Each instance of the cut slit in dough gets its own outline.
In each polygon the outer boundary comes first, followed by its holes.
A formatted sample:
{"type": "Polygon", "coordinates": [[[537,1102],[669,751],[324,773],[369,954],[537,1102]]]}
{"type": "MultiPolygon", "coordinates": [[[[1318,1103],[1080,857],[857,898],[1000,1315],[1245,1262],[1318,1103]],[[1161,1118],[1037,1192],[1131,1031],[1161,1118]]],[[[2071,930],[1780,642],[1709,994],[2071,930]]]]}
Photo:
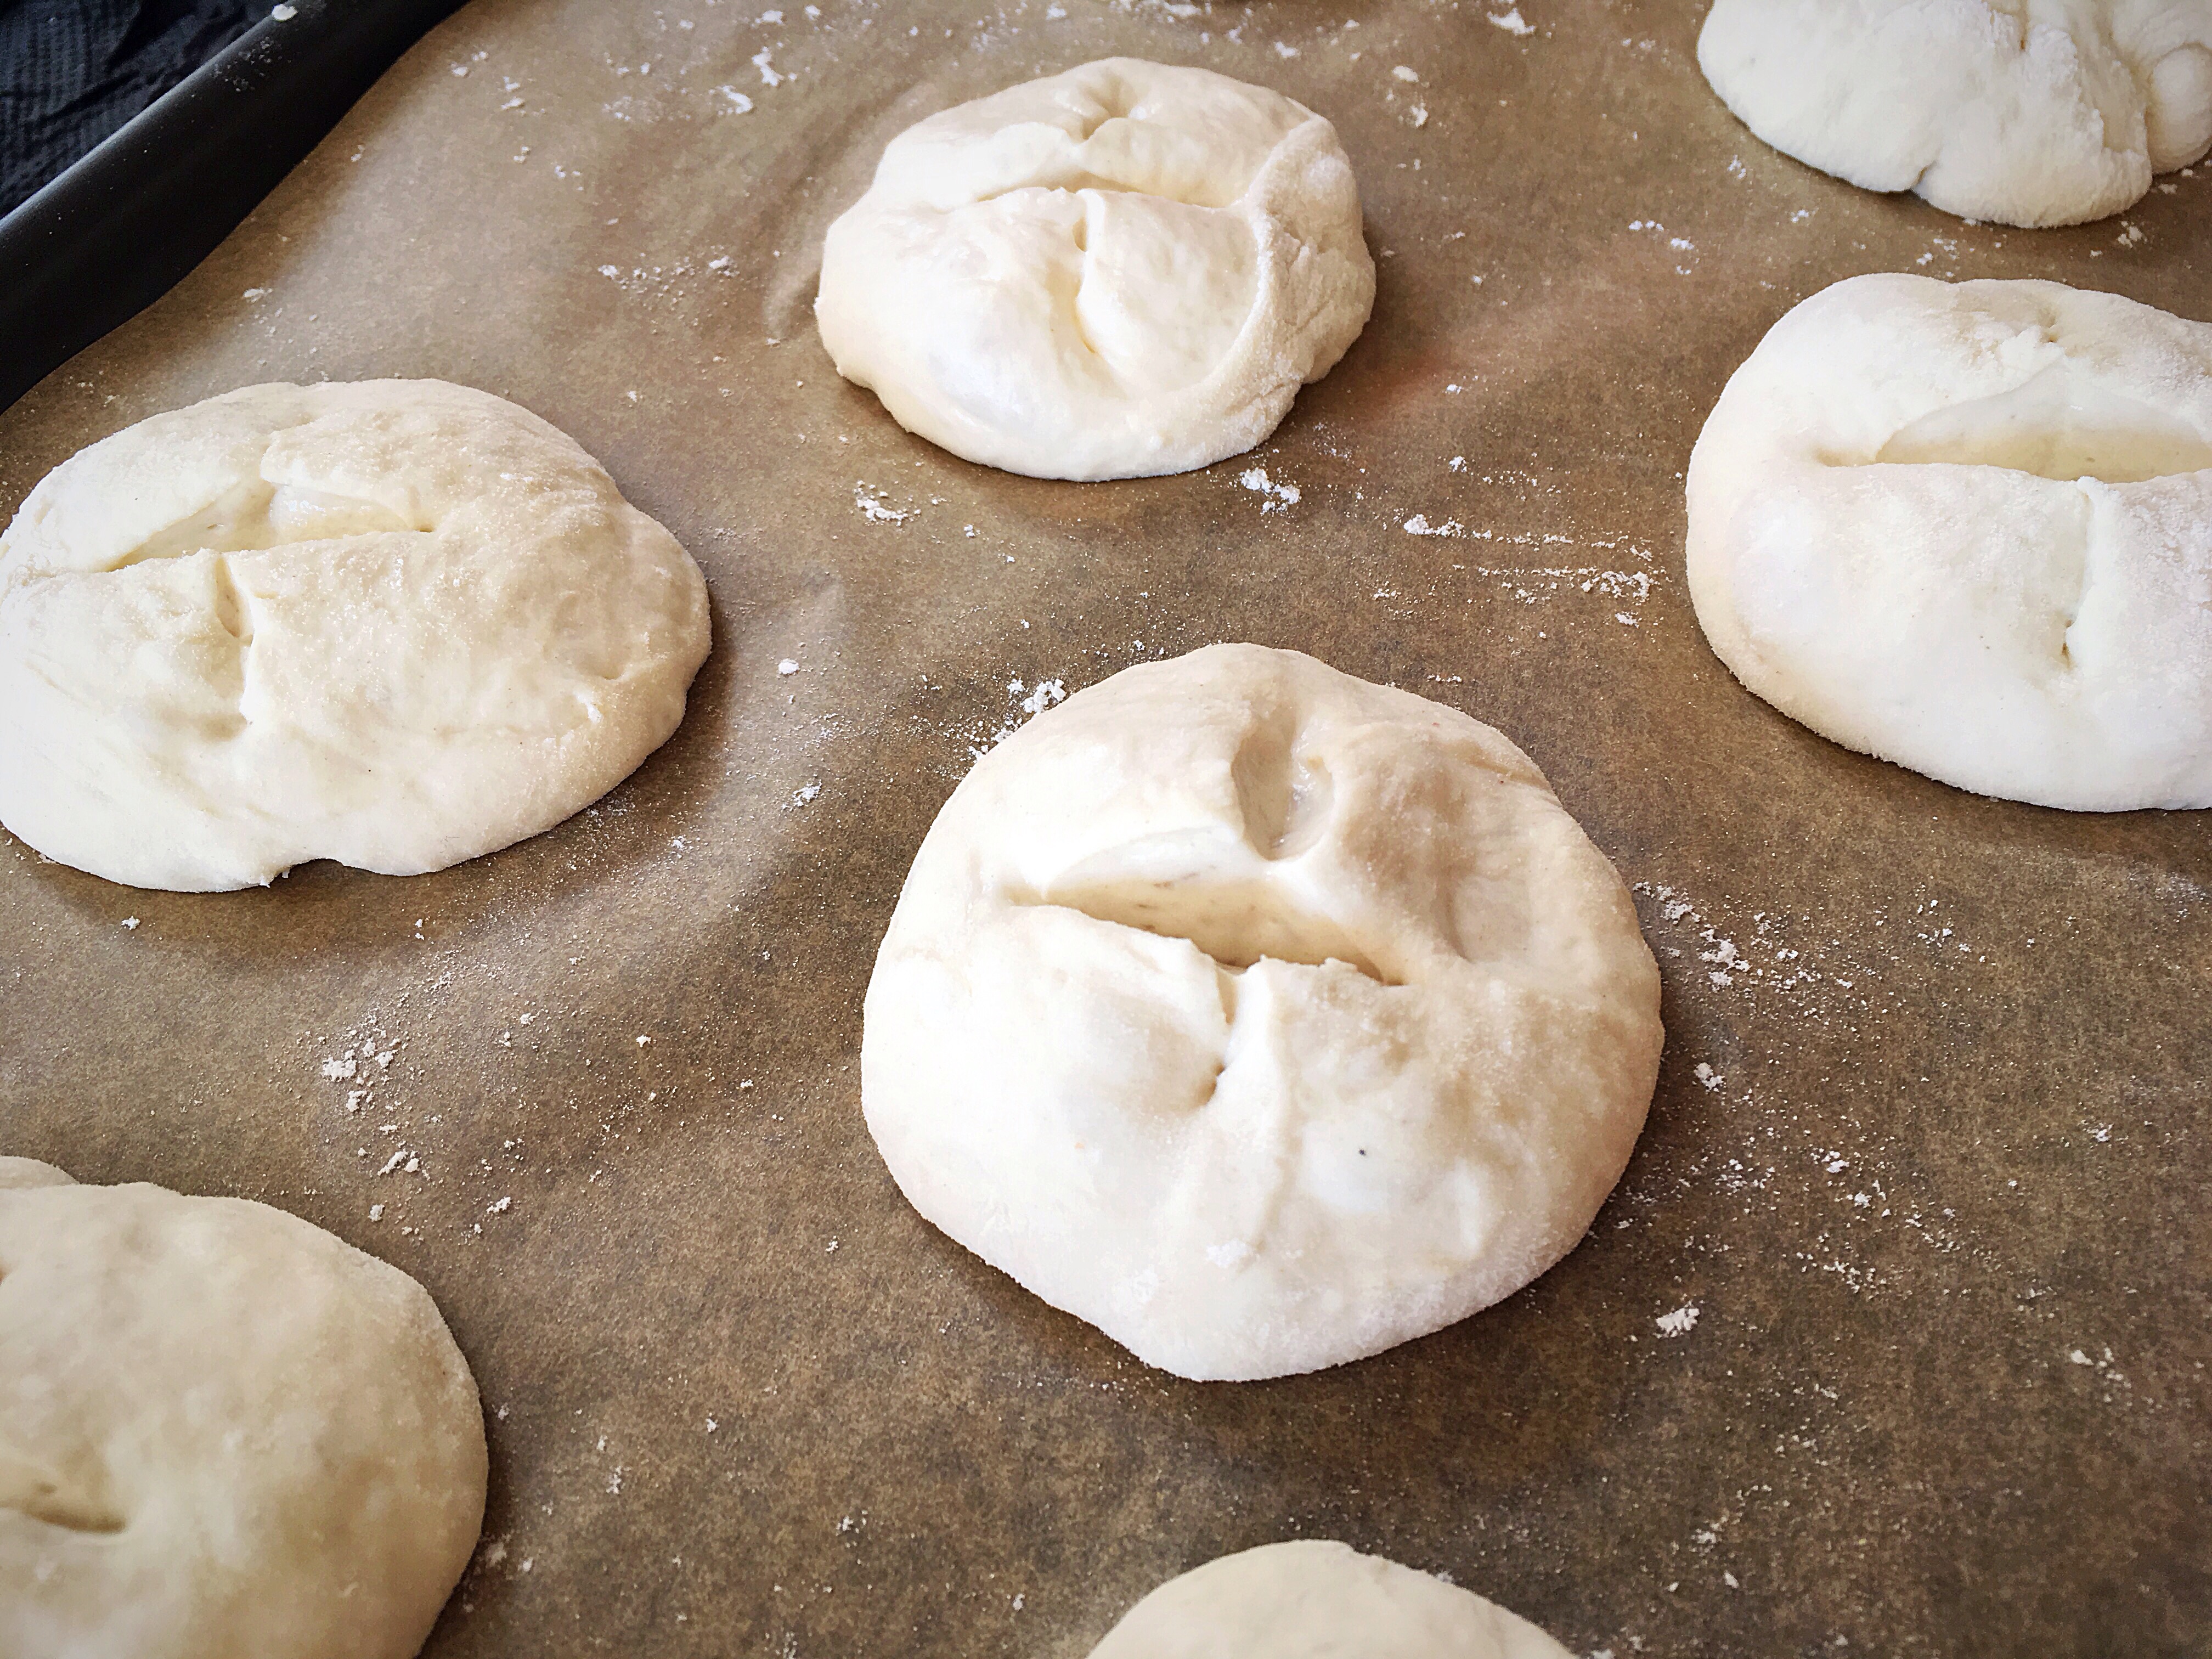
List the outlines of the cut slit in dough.
{"type": "Polygon", "coordinates": [[[2059,360],[2012,390],[1931,411],[1894,434],[1875,456],[1877,463],[1906,465],[1945,464],[1990,466],[2027,472],[2046,479],[2068,482],[2087,477],[2107,483],[2130,483],[2212,468],[2212,443],[2187,421],[2100,383],[2070,362],[2059,360]]]}
{"type": "Polygon", "coordinates": [[[1782,319],[1733,377],[1701,433],[1687,472],[1689,583],[1711,647],[1746,687],[1824,736],[1977,793],[2080,811],[2212,806],[2212,329],[2118,297],[2037,282],[1942,283],[1916,276],[1878,275],[1850,279],[1812,297],[1782,319]]]}
{"type": "Polygon", "coordinates": [[[1116,58],[1022,85],[933,116],[890,142],[867,193],[829,230],[816,311],[823,343],[843,376],[874,391],[899,424],[965,459],[1036,477],[1097,479],[1185,471],[1250,448],[1275,428],[1302,385],[1324,375],[1361,331],[1372,303],[1374,283],[1352,169],[1330,123],[1284,96],[1206,71],[1116,58]]]}
{"type": "Polygon", "coordinates": [[[1496,1604],[1426,1573],[1327,1540],[1298,1540],[1261,1547],[1217,1559],[1163,1584],[1135,1605],[1094,1650],[1089,1659],[1571,1659],[1570,1652],[1540,1629],[1496,1604]]]}
{"type": "Polygon", "coordinates": [[[30,1159],[0,1158],[0,1654],[97,1659],[411,1659],[476,1547],[486,1493],[486,1447],[475,1382],[430,1297],[408,1276],[291,1215],[244,1200],[186,1197],[152,1186],[87,1187],[30,1159]]]}
{"type": "Polygon", "coordinates": [[[1266,1378],[1347,1362],[1446,1326],[1520,1289],[1576,1244],[1626,1164],[1648,1107],[1661,1048],[1657,973],[1619,876],[1562,808],[1534,765],[1498,732],[1442,704],[1354,679],[1295,653],[1229,644],[1123,672],[1043,714],[979,762],[938,817],[907,879],[866,993],[861,1071],[867,1123],[900,1188],[926,1218],[1048,1302],[1093,1323],[1152,1365],[1194,1379],[1266,1378]]]}
{"type": "Polygon", "coordinates": [[[2212,149],[2212,0],[1716,0],[1700,33],[1698,58],[1708,80],[1730,109],[1765,143],[1808,164],[1877,191],[1913,191],[1938,208],[1969,219],[2030,227],[2066,225],[2123,211],[2148,190],[2154,174],[2189,166],[2212,149]]]}
{"type": "Polygon", "coordinates": [[[705,586],[696,565],[663,527],[625,502],[601,466],[545,422],[490,394],[432,380],[250,387],[143,421],[79,453],[33,489],[0,542],[0,823],[52,859],[132,886],[208,891],[267,883],[295,864],[320,857],[397,875],[438,870],[548,829],[617,784],[674,730],[709,638],[705,586]]]}

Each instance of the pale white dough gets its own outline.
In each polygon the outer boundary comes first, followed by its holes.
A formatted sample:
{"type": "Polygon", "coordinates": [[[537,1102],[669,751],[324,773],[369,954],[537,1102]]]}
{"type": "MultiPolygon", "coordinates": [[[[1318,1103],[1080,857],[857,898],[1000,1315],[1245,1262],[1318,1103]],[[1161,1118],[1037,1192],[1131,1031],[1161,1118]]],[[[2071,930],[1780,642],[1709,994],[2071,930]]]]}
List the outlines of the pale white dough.
{"type": "Polygon", "coordinates": [[[1202,466],[1256,445],[1282,420],[1300,386],[1325,375],[1364,326],[1376,286],[1351,165],[1330,123],[1285,96],[1205,70],[1112,58],[933,115],[889,143],[867,193],[827,233],[816,310],[822,339],[842,375],[874,392],[902,426],[969,459],[1035,477],[1086,480],[1170,473],[1202,466]]]}
{"type": "Polygon", "coordinates": [[[867,1122],[898,1185],[926,1218],[1050,1303],[1091,1322],[1151,1364],[1195,1379],[1259,1379],[1353,1360],[1453,1322],[1525,1285],[1575,1245],[1625,1166],[1646,1113],[1662,1045],[1658,976],[1623,884],[1526,758],[1498,732],[1440,703],[1352,678],[1295,652],[1227,644],[1124,671],[1040,716],[982,759],[951,795],[920,849],[881,948],[866,1001],[861,1089],[867,1122]]]}
{"type": "Polygon", "coordinates": [[[417,1653],[477,1544],[485,1498],[486,1451],[478,1395],[431,1297],[407,1275],[293,1216],[246,1200],[185,1197],[155,1186],[84,1187],[31,1160],[0,1158],[0,1655],[53,1659],[404,1659],[417,1653]]]}
{"type": "Polygon", "coordinates": [[[1698,618],[1715,651],[1750,690],[1825,737],[1980,793],[2077,810],[2212,806],[2212,329],[2113,295],[2026,280],[1944,283],[1915,276],[1871,275],[1843,282],[1804,301],[1779,322],[1732,378],[1699,436],[1687,474],[1687,574],[1698,618]]]}
{"type": "Polygon", "coordinates": [[[476,857],[550,827],[613,787],[674,731],[709,637],[706,592],[698,569],[666,530],[625,502],[604,470],[560,431],[502,398],[440,381],[252,386],[146,420],[80,452],[37,485],[0,541],[0,823],[50,858],[133,886],[209,891],[266,883],[298,862],[325,858],[390,874],[421,873],[476,857]]]}
{"type": "Polygon", "coordinates": [[[1092,1651],[1090,1659],[1573,1659],[1568,1650],[1535,1626],[1486,1599],[1429,1575],[1334,1541],[1302,1540],[1265,1546],[1216,1559],[1168,1582],[1138,1602],[1092,1651]]]}
{"type": "Polygon", "coordinates": [[[2212,0],[1716,0],[1700,35],[1698,57],[1708,79],[1731,110],[1765,142],[1806,163],[1876,191],[1914,191],[1936,207],[1967,218],[2031,227],[2075,223],[2121,211],[2146,193],[2154,174],[2191,164],[2212,148],[2212,0]]]}

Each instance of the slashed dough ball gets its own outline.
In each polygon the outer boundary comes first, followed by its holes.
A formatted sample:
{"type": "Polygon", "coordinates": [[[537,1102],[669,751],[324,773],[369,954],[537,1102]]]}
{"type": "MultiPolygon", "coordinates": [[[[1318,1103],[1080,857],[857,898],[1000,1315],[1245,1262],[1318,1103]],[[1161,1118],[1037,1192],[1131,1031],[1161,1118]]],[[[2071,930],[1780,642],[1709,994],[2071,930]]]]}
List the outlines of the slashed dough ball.
{"type": "Polygon", "coordinates": [[[2212,149],[2212,0],[1716,0],[1700,35],[1698,57],[1707,78],[1732,111],[1765,142],[1814,167],[1877,191],[1914,191],[1936,207],[1967,218],[2031,227],[2078,223],[2123,210],[2145,194],[2154,173],[2188,166],[2212,149]]]}
{"type": "Polygon", "coordinates": [[[0,1159],[0,1654],[94,1659],[408,1659],[418,1651],[476,1546],[484,1504],[487,1456],[478,1399],[471,1375],[429,1297],[408,1276],[291,1215],[244,1200],[184,1197],[155,1186],[86,1187],[28,1159],[0,1159]]]}
{"type": "Polygon", "coordinates": [[[1843,282],[1804,301],[1779,322],[1732,378],[1700,434],[1687,474],[1688,580],[1699,620],[1715,651],[1748,689],[1832,740],[1979,793],[2076,810],[2212,806],[2212,328],[2117,296],[2032,281],[1942,282],[1908,275],[1871,275],[1843,282]]]}
{"type": "Polygon", "coordinates": [[[1021,85],[931,117],[890,142],[868,191],[827,234],[816,311],[822,338],[842,376],[873,391],[902,427],[966,459],[1030,476],[1085,480],[1172,473],[1205,465],[1255,446],[1278,425],[1301,385],[1325,375],[1364,326],[1376,288],[1353,174],[1332,125],[1289,98],[1205,70],[1115,58],[1021,85]]]}
{"type": "Polygon", "coordinates": [[[1252,1379],[1358,1359],[1455,1322],[1523,1286],[1573,1248],[1625,1166],[1646,1113],[1662,1045],[1658,976],[1623,884],[1524,757],[1498,732],[1435,702],[1355,679],[1295,652],[1228,644],[1122,672],[1040,716],[979,762],[942,810],[912,866],[866,995],[861,1086],[867,1122],[901,1189],[926,1218],[1046,1300],[1091,1322],[1151,1364],[1194,1379],[1252,1379]]]}
{"type": "Polygon", "coordinates": [[[50,858],[132,886],[209,891],[267,883],[297,862],[325,858],[393,875],[426,872],[485,854],[551,827],[615,786],[674,731],[709,641],[707,597],[699,569],[666,530],[625,502],[602,467],[557,429],[502,398],[440,381],[386,381],[251,386],[146,420],[78,453],[33,489],[0,543],[0,823],[50,858]]]}
{"type": "Polygon", "coordinates": [[[1266,1546],[1222,1557],[1168,1582],[1139,1601],[1092,1651],[1089,1659],[1572,1659],[1567,1650],[1535,1626],[1477,1595],[1382,1558],[1364,1555],[1338,1541],[1299,1540],[1266,1546]]]}

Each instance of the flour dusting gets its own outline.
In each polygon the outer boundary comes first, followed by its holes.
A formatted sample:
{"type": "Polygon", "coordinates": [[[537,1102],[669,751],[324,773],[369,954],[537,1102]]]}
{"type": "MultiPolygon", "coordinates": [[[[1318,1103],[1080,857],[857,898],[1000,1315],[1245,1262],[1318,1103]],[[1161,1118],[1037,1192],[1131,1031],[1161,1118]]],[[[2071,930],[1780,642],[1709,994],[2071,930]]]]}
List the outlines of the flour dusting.
{"type": "Polygon", "coordinates": [[[854,488],[854,503],[870,523],[902,525],[916,514],[919,509],[892,507],[880,493],[877,493],[863,481],[856,482],[854,488]]]}
{"type": "Polygon", "coordinates": [[[1239,482],[1245,489],[1273,498],[1263,501],[1262,513],[1285,510],[1301,500],[1301,491],[1297,485],[1290,483],[1273,481],[1265,468],[1255,466],[1245,470],[1240,476],[1239,482]]]}
{"type": "Polygon", "coordinates": [[[994,732],[969,744],[970,760],[979,760],[1019,730],[1024,723],[1068,696],[1063,678],[1039,680],[1032,687],[1018,677],[1009,680],[1005,690],[1012,705],[1007,716],[994,732]]]}

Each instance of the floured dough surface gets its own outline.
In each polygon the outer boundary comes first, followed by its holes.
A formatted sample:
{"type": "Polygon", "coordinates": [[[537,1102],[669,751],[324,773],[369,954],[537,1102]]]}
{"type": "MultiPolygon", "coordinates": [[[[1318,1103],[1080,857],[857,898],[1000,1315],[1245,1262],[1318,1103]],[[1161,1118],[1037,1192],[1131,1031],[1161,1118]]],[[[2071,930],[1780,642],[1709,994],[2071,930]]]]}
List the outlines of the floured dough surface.
{"type": "Polygon", "coordinates": [[[1354,679],[1299,653],[1229,644],[1121,672],[1042,715],[981,760],[942,810],[916,857],[879,953],[866,1001],[861,1086],[867,1122],[900,1188],[926,1218],[1048,1302],[1095,1324],[1149,1364],[1196,1379],[1256,1379],[1350,1361],[1449,1324],[1519,1289],[1573,1248],[1624,1167],[1644,1117],[1661,1050],[1658,977],[1625,888],[1525,757],[1498,732],[1440,703],[1354,679]]]}
{"type": "Polygon", "coordinates": [[[2078,810],[2212,806],[2212,328],[2113,295],[2026,280],[1947,283],[1913,276],[1874,275],[1846,280],[1804,301],[1779,322],[1733,377],[1701,433],[1687,475],[1688,581],[1711,647],[1750,690],[1832,739],[1983,794],[2078,810]]]}
{"type": "Polygon", "coordinates": [[[1140,1601],[1091,1652],[1091,1659],[1572,1659],[1567,1650],[1535,1626],[1480,1596],[1427,1574],[1331,1540],[1300,1540],[1266,1546],[1218,1559],[1170,1581],[1140,1601]]]}
{"type": "Polygon", "coordinates": [[[209,891],[266,883],[298,862],[326,858],[391,874],[422,873],[480,855],[550,827],[616,785],[674,730],[709,640],[706,591],[697,568],[666,530],[626,503],[604,470],[562,433],[502,398],[441,381],[252,386],[146,420],[79,453],[33,489],[0,545],[0,823],[50,858],[133,886],[209,891]]]}
{"type": "Polygon", "coordinates": [[[900,425],[966,459],[1031,476],[1085,480],[1170,473],[1202,466],[1256,445],[1282,420],[1300,386],[1326,374],[1365,325],[1375,288],[1352,167],[1330,123],[1283,95],[1205,70],[1115,58],[1015,87],[928,118],[887,145],[869,191],[829,230],[816,309],[821,336],[842,375],[874,391],[900,425]]]}
{"type": "Polygon", "coordinates": [[[1940,209],[1972,219],[2033,227],[2081,222],[2121,211],[2146,193],[2154,174],[2189,165],[2212,149],[2212,0],[1716,0],[1700,35],[1698,57],[1708,79],[1733,112],[1764,141],[1809,165],[1878,191],[1912,190],[1940,209]]]}
{"type": "Polygon", "coordinates": [[[477,1391],[432,1300],[410,1278],[302,1220],[249,1200],[182,1196],[155,1186],[87,1187],[29,1159],[0,1159],[0,1654],[98,1659],[411,1659],[476,1547],[485,1499],[486,1451],[477,1391]]]}

